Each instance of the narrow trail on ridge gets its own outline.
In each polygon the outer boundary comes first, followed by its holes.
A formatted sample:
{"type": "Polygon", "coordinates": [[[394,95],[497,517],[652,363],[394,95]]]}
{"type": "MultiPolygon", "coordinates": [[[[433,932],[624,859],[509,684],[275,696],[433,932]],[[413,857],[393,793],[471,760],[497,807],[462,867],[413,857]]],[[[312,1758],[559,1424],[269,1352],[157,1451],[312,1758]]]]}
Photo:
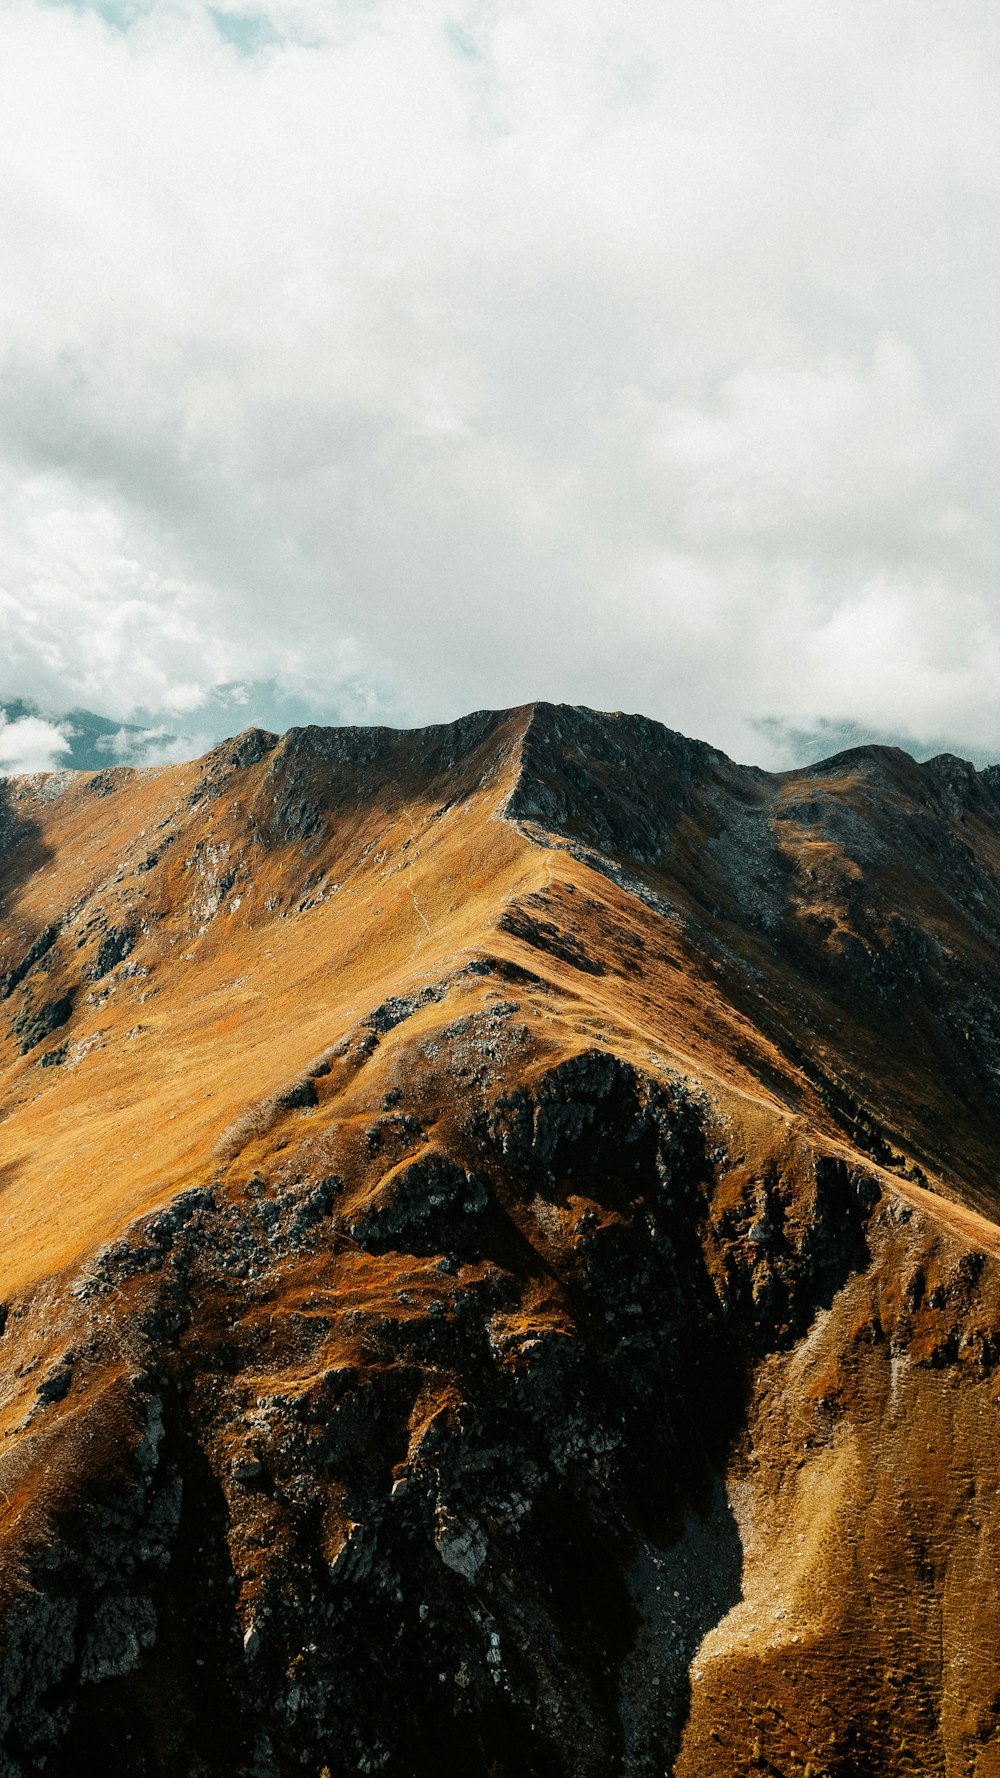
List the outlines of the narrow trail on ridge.
{"type": "MultiPolygon", "coordinates": [[[[424,935],[416,940],[408,960],[411,961],[426,940],[432,936],[432,928],[420,904],[412,883],[412,876],[408,874],[407,888],[415,912],[424,927],[424,935]]],[[[420,856],[416,827],[410,807],[405,801],[402,805],[410,830],[411,842],[414,849],[412,857],[406,863],[406,872],[411,873],[414,859],[420,856]]]]}

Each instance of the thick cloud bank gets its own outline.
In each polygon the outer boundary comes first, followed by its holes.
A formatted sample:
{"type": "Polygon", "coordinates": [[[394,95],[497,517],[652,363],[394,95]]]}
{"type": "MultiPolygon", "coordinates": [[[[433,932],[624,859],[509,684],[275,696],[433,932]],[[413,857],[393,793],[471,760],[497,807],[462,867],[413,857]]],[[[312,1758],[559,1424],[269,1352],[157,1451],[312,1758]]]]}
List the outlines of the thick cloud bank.
{"type": "Polygon", "coordinates": [[[60,727],[51,721],[33,716],[9,719],[5,711],[0,710],[0,776],[13,775],[48,770],[63,763],[69,751],[69,744],[60,727]]]}
{"type": "Polygon", "coordinates": [[[275,0],[270,4],[67,6],[12,0],[0,11],[0,689],[60,711],[81,705],[198,734],[236,686],[249,714],[265,681],[282,708],[349,720],[424,721],[541,696],[640,709],[771,764],[798,734],[872,731],[1000,755],[1000,551],[995,293],[1000,283],[1000,19],[992,0],[846,0],[836,6],[640,0],[624,10],[583,0],[275,0]]]}

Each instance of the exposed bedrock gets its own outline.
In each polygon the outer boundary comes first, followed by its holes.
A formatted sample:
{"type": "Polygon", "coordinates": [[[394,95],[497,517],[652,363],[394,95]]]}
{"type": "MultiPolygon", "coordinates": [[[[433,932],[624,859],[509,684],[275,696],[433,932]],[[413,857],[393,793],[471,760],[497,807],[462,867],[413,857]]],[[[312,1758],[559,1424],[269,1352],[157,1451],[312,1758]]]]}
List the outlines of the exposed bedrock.
{"type": "MultiPolygon", "coordinates": [[[[708,1771],[701,1748],[718,1744],[733,1771],[773,1741],[802,1755],[820,1702],[803,1674],[777,1705],[768,1648],[802,1616],[785,1575],[785,1612],[744,1648],[725,1626],[748,1611],[747,1573],[762,1539],[813,1534],[805,1493],[835,1468],[844,1511],[896,1510],[879,1443],[896,1398],[916,1370],[943,1415],[941,1439],[958,1438],[976,1391],[986,1400],[995,1356],[992,1344],[953,1346],[986,1261],[886,1298],[877,1253],[914,1237],[868,1174],[806,1150],[752,1179],[738,1168],[700,1094],[593,1050],[471,1105],[451,1154],[427,1147],[380,1178],[377,1152],[360,1214],[356,1182],[300,1174],[285,1156],[280,1176],[190,1192],[139,1224],[77,1277],[69,1372],[91,1391],[90,1424],[108,1451],[76,1497],[59,1496],[23,1550],[22,1581],[8,1601],[4,1772],[80,1773],[99,1734],[106,1769],[148,1773],[478,1773],[643,1778],[671,1770],[708,1771]],[[704,1638],[716,1688],[737,1665],[756,1712],[751,1740],[697,1688],[691,1720],[691,1664],[704,1638]],[[788,1366],[804,1367],[810,1342],[831,1372],[783,1402],[788,1366]],[[768,1511],[787,1525],[756,1523],[756,1476],[769,1463],[768,1511]],[[848,1315],[852,1334],[827,1362],[825,1328],[848,1315]],[[803,1450],[794,1485],[786,1475],[789,1442],[803,1450]]],[[[74,1387],[31,1408],[56,1473],[72,1429],[74,1387]]],[[[876,1587],[812,1636],[875,1636],[876,1587]]],[[[814,1771],[850,1772],[851,1723],[840,1723],[814,1771]]],[[[920,1545],[921,1499],[913,1469],[909,1561],[934,1560],[920,1545]]],[[[867,1746],[889,1682],[881,1678],[871,1720],[850,1706],[867,1746]]],[[[918,1708],[933,1711],[942,1673],[925,1671],[918,1708]]],[[[894,1560],[888,1539],[878,1558],[891,1578],[894,1560]]]]}

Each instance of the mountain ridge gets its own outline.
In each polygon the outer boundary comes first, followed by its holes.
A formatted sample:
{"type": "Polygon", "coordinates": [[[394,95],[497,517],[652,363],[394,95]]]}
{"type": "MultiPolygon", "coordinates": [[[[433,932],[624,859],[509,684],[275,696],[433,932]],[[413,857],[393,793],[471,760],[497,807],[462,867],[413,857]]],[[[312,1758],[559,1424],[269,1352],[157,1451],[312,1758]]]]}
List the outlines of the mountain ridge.
{"type": "Polygon", "coordinates": [[[390,1778],[704,1778],[771,1771],[814,1778],[1000,1773],[1000,1505],[991,1472],[1000,1377],[1000,1202],[992,1159],[1000,1129],[1000,804],[990,773],[856,748],[806,771],[768,775],[642,718],[537,704],[422,730],[249,730],[185,765],[37,775],[0,784],[0,1301],[0,1778],[117,1769],[140,1777],[271,1778],[381,1770],[390,1778]]]}

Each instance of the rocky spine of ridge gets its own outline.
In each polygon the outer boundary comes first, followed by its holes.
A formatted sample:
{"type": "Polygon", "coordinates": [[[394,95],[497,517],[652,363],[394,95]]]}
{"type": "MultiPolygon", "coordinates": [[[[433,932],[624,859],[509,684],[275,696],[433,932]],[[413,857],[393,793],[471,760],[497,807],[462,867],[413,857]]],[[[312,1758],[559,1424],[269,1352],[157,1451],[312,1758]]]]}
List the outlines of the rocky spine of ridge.
{"type": "Polygon", "coordinates": [[[772,778],[642,719],[539,705],[424,731],[253,731],[188,767],[43,777],[2,786],[2,1329],[0,1340],[0,1776],[102,1772],[266,1778],[381,1771],[391,1778],[642,1778],[773,1772],[816,1778],[1000,1772],[999,1507],[996,1479],[1000,1263],[995,1186],[999,806],[994,773],[872,749],[772,778]]]}

